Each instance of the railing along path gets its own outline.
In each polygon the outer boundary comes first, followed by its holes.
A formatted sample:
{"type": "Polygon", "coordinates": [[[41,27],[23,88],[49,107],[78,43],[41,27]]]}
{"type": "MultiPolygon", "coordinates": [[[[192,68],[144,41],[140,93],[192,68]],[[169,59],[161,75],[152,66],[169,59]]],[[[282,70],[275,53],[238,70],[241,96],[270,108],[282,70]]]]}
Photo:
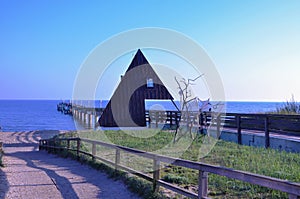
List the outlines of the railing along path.
{"type": "Polygon", "coordinates": [[[62,139],[54,139],[40,140],[39,143],[40,150],[53,150],[61,149],[75,152],[79,160],[80,154],[84,154],[90,156],[95,160],[97,159],[113,166],[117,170],[124,170],[136,175],[153,183],[153,191],[157,192],[161,186],[188,197],[193,198],[208,198],[208,173],[211,173],[230,178],[273,189],[288,193],[290,199],[300,199],[300,184],[265,176],[242,171],[232,169],[208,164],[169,157],[152,153],[126,147],[116,145],[94,140],[79,138],[64,138],[62,139]],[[187,190],[166,182],[160,179],[160,165],[164,163],[191,169],[198,171],[198,193],[191,192],[187,190]],[[121,151],[153,160],[153,172],[152,177],[146,174],[120,164],[121,156],[121,151]],[[97,145],[115,149],[115,161],[112,161],[99,156],[96,150],[97,145]],[[82,142],[88,143],[92,145],[91,152],[82,151],[80,148],[82,142]],[[71,147],[71,142],[75,142],[75,148],[71,147]],[[62,142],[66,142],[66,146],[62,146],[62,142]]]}

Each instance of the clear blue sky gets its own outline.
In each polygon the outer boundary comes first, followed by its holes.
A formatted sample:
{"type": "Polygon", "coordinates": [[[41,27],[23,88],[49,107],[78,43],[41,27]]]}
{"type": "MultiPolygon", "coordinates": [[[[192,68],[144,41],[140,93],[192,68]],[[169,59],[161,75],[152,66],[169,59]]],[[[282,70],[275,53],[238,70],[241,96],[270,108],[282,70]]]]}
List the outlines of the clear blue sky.
{"type": "MultiPolygon", "coordinates": [[[[214,61],[223,81],[227,100],[244,101],[284,101],[294,95],[296,100],[300,101],[300,0],[245,0],[177,1],[166,0],[132,1],[74,1],[38,0],[34,1],[2,0],[0,4],[0,99],[67,99],[71,98],[75,78],[81,64],[92,49],[111,36],[130,29],[148,27],[159,27],[172,29],[180,32],[192,38],[200,44],[214,61]]],[[[151,63],[151,57],[147,56],[148,59],[151,63]]]]}

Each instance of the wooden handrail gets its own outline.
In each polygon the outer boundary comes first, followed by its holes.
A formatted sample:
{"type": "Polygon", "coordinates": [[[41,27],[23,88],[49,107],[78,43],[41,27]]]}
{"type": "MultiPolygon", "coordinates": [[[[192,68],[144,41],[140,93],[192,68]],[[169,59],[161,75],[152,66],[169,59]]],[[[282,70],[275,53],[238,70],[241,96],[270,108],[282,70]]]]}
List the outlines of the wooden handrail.
{"type": "Polygon", "coordinates": [[[265,135],[265,148],[269,148],[271,146],[270,139],[270,134],[273,133],[282,134],[286,135],[291,134],[300,136],[300,115],[293,115],[271,114],[235,113],[222,113],[218,114],[213,112],[204,112],[199,116],[199,120],[196,120],[198,112],[190,113],[189,121],[187,120],[185,112],[181,113],[177,111],[169,111],[165,112],[161,111],[149,111],[151,112],[146,112],[150,127],[151,123],[155,123],[156,129],[159,123],[170,125],[171,129],[174,124],[177,129],[179,125],[185,125],[190,123],[190,128],[195,127],[199,129],[205,128],[211,125],[216,127],[217,135],[220,135],[220,127],[236,131],[237,135],[237,142],[242,145],[242,130],[250,131],[251,134],[251,130],[259,131],[265,135]],[[164,120],[161,119],[161,115],[164,115],[164,120]]]}
{"type": "MultiPolygon", "coordinates": [[[[62,138],[64,139],[55,139],[56,143],[57,142],[68,140],[66,141],[73,141],[77,143],[76,148],[76,153],[79,159],[79,154],[82,153],[89,155],[95,159],[98,159],[104,162],[112,165],[116,169],[122,169],[133,173],[140,177],[153,182],[153,190],[157,191],[160,186],[170,189],[180,194],[193,198],[207,198],[208,177],[207,173],[211,173],[253,184],[281,191],[288,193],[290,198],[300,198],[300,184],[266,176],[255,174],[248,172],[218,166],[176,158],[161,155],[121,146],[94,140],[82,138],[62,138]],[[159,171],[160,163],[164,163],[196,170],[199,170],[198,190],[198,194],[183,189],[160,180],[160,175],[159,171]],[[152,177],[138,171],[132,169],[120,164],[120,151],[122,151],[153,160],[153,165],[154,171],[152,177]],[[98,145],[114,149],[116,150],[115,162],[103,158],[96,155],[95,148],[98,145]],[[92,153],[80,151],[80,143],[84,142],[92,144],[92,153]]],[[[54,148],[58,149],[59,148],[69,150],[73,150],[66,147],[53,146],[49,145],[54,139],[50,139],[46,140],[40,140],[40,149],[44,149],[49,150],[54,148]]]]}

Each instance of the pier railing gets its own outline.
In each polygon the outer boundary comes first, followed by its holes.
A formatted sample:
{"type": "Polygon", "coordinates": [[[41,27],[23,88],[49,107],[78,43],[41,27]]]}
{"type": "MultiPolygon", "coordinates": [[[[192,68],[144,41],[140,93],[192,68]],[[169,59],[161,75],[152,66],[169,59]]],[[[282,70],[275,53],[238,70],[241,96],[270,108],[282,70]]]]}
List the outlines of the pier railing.
{"type": "Polygon", "coordinates": [[[237,170],[203,163],[174,158],[125,147],[94,140],[79,138],[66,138],[62,139],[47,139],[38,141],[40,150],[66,150],[75,152],[79,160],[81,154],[91,156],[93,160],[99,160],[114,167],[117,170],[123,170],[129,172],[153,183],[153,191],[157,192],[160,186],[191,198],[208,198],[208,173],[212,173],[218,175],[265,187],[284,192],[289,193],[289,199],[300,199],[300,184],[270,177],[237,170]],[[163,164],[168,164],[182,167],[192,169],[198,172],[198,193],[195,193],[164,181],[160,178],[160,166],[163,164]],[[135,170],[120,163],[122,157],[121,153],[127,153],[131,154],[152,160],[153,166],[153,170],[152,175],[135,170]],[[115,150],[115,157],[114,161],[100,157],[101,154],[97,154],[96,146],[104,146],[115,150]],[[81,150],[81,144],[84,143],[91,144],[91,149],[88,151],[81,150]]]}
{"type": "Polygon", "coordinates": [[[295,135],[300,136],[300,115],[293,115],[271,114],[252,114],[230,113],[226,113],[216,114],[209,112],[204,112],[200,115],[197,113],[189,113],[192,114],[188,117],[190,121],[187,121],[185,116],[176,111],[148,111],[146,114],[146,119],[148,122],[150,127],[154,126],[157,128],[159,124],[164,124],[169,126],[180,125],[181,123],[185,125],[188,122],[195,127],[214,125],[218,127],[215,129],[220,129],[221,126],[226,129],[236,132],[238,137],[238,143],[241,144],[242,142],[242,130],[255,131],[263,132],[265,135],[265,146],[266,148],[270,147],[270,132],[280,134],[291,135],[295,135]]]}
{"type": "MultiPolygon", "coordinates": [[[[241,130],[251,130],[265,132],[266,140],[269,140],[269,133],[287,134],[300,135],[300,115],[293,115],[271,114],[254,114],[232,113],[225,113],[217,114],[213,112],[203,112],[201,115],[197,112],[189,112],[187,117],[186,113],[177,111],[155,111],[151,110],[146,112],[146,116],[145,114],[146,121],[150,127],[157,127],[162,124],[167,126],[170,128],[175,128],[181,124],[188,124],[192,127],[206,126],[213,125],[233,130],[238,134],[238,142],[241,143],[241,130]]],[[[73,105],[72,110],[73,116],[79,120],[81,120],[86,123],[97,125],[99,118],[103,111],[103,108],[94,108],[84,107],[77,105],[73,105]]],[[[266,147],[270,147],[268,141],[266,141],[266,147]]]]}

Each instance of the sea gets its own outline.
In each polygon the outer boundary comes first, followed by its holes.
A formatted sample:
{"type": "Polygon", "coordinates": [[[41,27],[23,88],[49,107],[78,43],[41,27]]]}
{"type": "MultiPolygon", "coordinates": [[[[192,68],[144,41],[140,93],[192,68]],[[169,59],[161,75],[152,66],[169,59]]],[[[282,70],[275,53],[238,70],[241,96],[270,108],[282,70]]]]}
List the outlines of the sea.
{"type": "MultiPolygon", "coordinates": [[[[66,115],[57,111],[57,104],[62,100],[0,100],[0,131],[5,132],[9,132],[43,130],[75,130],[88,128],[84,125],[77,121],[74,121],[72,115],[66,115]]],[[[264,113],[274,111],[279,107],[283,105],[283,102],[235,102],[231,101],[226,103],[226,112],[231,113],[264,113]]],[[[162,107],[166,110],[175,110],[174,105],[169,102],[149,100],[145,102],[146,109],[152,109],[156,107],[162,107]]],[[[96,107],[105,107],[108,101],[106,100],[99,100],[89,104],[96,107]]],[[[177,106],[180,103],[176,102],[177,106]]]]}

